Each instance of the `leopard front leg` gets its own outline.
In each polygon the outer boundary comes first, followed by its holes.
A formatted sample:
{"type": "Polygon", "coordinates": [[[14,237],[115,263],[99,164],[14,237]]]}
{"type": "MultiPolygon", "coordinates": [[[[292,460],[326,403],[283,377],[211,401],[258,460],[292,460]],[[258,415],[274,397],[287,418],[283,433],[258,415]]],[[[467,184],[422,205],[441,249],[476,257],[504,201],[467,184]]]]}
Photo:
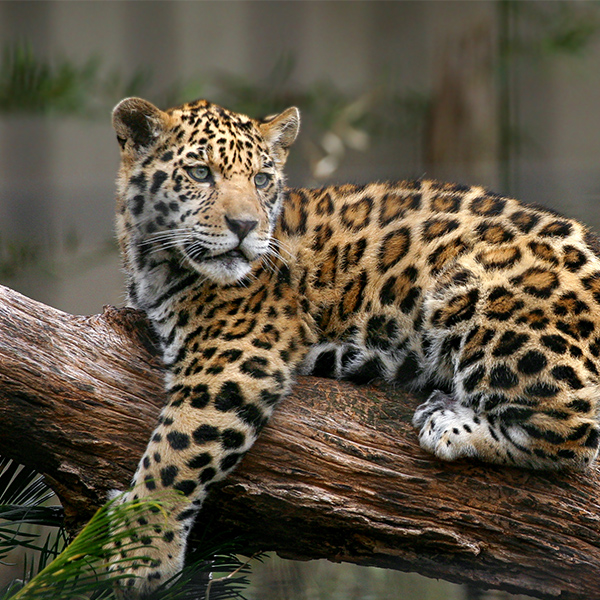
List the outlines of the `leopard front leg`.
{"type": "MultiPolygon", "coordinates": [[[[133,553],[139,560],[124,572],[136,577],[123,580],[121,594],[125,598],[143,597],[178,573],[183,566],[187,535],[206,496],[209,485],[225,477],[238,463],[254,442],[271,415],[278,400],[290,391],[292,368],[280,359],[255,352],[248,354],[242,347],[229,344],[214,353],[202,363],[193,357],[172,367],[168,379],[168,400],[134,477],[134,486],[125,499],[142,499],[156,497],[162,504],[162,509],[145,515],[138,522],[151,532],[133,553]]],[[[133,556],[125,556],[129,562],[133,556]]]]}

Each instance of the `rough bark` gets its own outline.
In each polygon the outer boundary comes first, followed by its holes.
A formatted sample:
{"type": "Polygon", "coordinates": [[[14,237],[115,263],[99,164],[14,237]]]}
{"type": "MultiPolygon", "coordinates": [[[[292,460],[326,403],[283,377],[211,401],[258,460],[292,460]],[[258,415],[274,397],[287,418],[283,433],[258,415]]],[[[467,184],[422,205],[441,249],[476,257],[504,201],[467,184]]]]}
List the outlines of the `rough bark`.
{"type": "MultiPolygon", "coordinates": [[[[597,468],[587,473],[537,473],[462,461],[452,464],[438,462],[420,449],[409,419],[419,399],[398,389],[380,386],[357,387],[334,381],[300,377],[293,395],[282,403],[274,418],[233,476],[214,490],[197,523],[201,535],[242,536],[248,541],[248,551],[274,550],[283,556],[303,559],[320,558],[420,572],[425,575],[548,598],[575,599],[600,598],[600,480],[597,468]]],[[[72,526],[79,526],[103,500],[108,489],[126,487],[163,403],[160,368],[144,316],[134,310],[107,308],[102,315],[83,317],[69,315],[32,301],[8,289],[0,287],[0,454],[33,466],[45,474],[60,497],[72,526]]]]}

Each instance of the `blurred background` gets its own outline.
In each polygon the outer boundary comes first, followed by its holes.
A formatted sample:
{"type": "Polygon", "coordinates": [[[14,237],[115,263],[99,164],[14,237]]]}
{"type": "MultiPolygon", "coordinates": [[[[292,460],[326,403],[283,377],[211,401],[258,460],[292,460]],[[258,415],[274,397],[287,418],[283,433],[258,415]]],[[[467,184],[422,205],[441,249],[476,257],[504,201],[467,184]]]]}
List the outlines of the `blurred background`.
{"type": "MultiPolygon", "coordinates": [[[[524,200],[551,206],[600,230],[600,109],[600,7],[596,1],[465,1],[443,0],[323,2],[315,1],[17,1],[0,1],[0,283],[70,313],[94,314],[106,304],[122,305],[124,296],[113,230],[114,181],[118,163],[118,149],[110,123],[110,110],[122,96],[141,95],[163,108],[202,96],[252,116],[262,116],[295,104],[303,114],[303,129],[289,160],[290,185],[318,186],[330,183],[427,177],[484,185],[524,200]]],[[[476,591],[411,575],[318,562],[302,564],[273,559],[255,567],[249,599],[305,600],[322,599],[480,598],[476,591]]],[[[507,594],[489,593],[486,598],[509,598],[507,594]]]]}

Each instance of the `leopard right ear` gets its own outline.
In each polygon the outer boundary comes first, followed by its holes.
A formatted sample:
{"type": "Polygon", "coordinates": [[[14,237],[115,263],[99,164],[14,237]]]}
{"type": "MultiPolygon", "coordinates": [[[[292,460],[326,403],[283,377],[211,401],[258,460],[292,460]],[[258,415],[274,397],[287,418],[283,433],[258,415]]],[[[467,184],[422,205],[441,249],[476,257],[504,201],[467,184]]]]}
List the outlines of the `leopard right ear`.
{"type": "Polygon", "coordinates": [[[165,128],[169,116],[149,102],[140,98],[131,97],[123,100],[114,108],[112,115],[112,122],[117,135],[117,139],[122,149],[132,148],[137,151],[151,145],[165,128]]]}

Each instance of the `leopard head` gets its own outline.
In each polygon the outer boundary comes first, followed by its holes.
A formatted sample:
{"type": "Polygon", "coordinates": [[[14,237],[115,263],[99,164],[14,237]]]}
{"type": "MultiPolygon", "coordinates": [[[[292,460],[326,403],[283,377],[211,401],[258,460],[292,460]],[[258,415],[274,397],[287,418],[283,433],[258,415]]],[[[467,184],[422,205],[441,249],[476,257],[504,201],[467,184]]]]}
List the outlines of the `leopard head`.
{"type": "Polygon", "coordinates": [[[203,276],[217,284],[228,285],[243,279],[260,259],[275,251],[272,234],[282,203],[284,183],[283,169],[290,146],[297,136],[300,118],[298,110],[292,107],[277,115],[261,120],[256,120],[202,100],[162,111],[149,102],[138,98],[128,98],[118,103],[113,112],[113,123],[121,149],[121,165],[118,182],[118,196],[121,234],[129,237],[129,243],[156,254],[176,255],[203,276]]]}

